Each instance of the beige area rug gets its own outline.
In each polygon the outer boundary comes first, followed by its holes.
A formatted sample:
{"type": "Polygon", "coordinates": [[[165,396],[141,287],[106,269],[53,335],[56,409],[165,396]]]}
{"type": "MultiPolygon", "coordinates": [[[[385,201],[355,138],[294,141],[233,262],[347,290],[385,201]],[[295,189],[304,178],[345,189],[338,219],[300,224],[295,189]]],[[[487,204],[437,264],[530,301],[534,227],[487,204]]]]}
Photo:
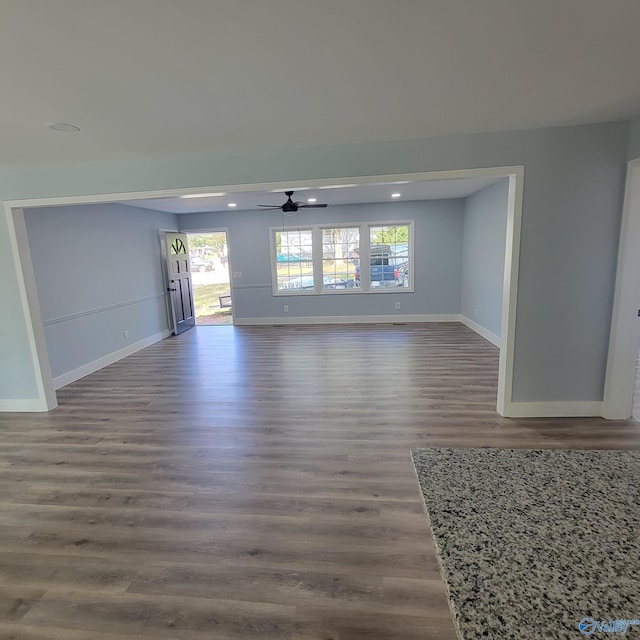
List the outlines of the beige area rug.
{"type": "Polygon", "coordinates": [[[592,451],[560,450],[442,449],[413,449],[412,455],[460,639],[546,639],[640,637],[640,451],[592,451]]]}

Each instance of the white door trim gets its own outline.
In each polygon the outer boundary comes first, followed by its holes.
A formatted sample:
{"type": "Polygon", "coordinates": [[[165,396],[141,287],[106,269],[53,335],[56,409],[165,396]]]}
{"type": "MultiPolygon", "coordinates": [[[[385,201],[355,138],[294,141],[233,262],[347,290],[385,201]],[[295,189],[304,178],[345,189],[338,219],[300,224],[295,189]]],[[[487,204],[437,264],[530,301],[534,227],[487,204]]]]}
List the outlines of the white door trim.
{"type": "Polygon", "coordinates": [[[502,347],[500,351],[497,410],[501,415],[510,416],[513,372],[520,237],[524,172],[524,166],[507,166],[371,176],[363,176],[236,185],[207,185],[196,187],[148,191],[12,200],[4,203],[13,254],[34,368],[36,373],[39,397],[29,405],[33,411],[45,411],[56,407],[56,396],[48,358],[26,231],[20,241],[16,241],[16,231],[24,224],[22,207],[57,206],[75,204],[96,204],[154,198],[163,198],[207,192],[233,192],[294,189],[322,186],[329,181],[333,184],[363,184],[401,180],[419,181],[455,179],[474,177],[499,178],[509,178],[509,203],[507,217],[502,317],[502,347]],[[25,271],[29,271],[30,277],[25,277],[25,271]],[[23,263],[29,268],[23,269],[23,263]]]}
{"type": "Polygon", "coordinates": [[[609,349],[602,408],[602,417],[609,419],[625,420],[631,416],[633,402],[636,360],[640,343],[640,320],[637,315],[640,305],[640,158],[628,162],[621,228],[609,349]]]}

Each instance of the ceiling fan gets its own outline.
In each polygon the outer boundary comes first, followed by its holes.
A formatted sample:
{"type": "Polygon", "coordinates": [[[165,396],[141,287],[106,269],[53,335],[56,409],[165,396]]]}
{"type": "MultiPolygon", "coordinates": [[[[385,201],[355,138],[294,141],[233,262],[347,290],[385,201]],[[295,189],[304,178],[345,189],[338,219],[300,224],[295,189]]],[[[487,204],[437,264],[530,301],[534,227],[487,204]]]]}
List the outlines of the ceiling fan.
{"type": "Polygon", "coordinates": [[[285,195],[287,196],[287,201],[282,205],[278,206],[258,204],[257,206],[262,208],[263,211],[279,209],[286,215],[293,215],[297,213],[299,209],[306,208],[325,208],[328,206],[326,203],[310,204],[299,201],[295,202],[291,199],[295,191],[285,191],[285,195]]]}

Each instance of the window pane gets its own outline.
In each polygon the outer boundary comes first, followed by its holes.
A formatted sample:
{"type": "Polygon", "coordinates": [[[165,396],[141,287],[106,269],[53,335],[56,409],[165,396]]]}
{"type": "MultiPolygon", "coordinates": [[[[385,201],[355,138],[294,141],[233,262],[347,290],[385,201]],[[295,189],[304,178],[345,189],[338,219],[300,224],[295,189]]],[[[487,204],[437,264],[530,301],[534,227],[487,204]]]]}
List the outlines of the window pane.
{"type": "Polygon", "coordinates": [[[354,288],[357,268],[359,261],[358,249],[359,245],[359,228],[354,228],[322,229],[323,239],[323,290],[332,290],[354,288]]]}
{"type": "Polygon", "coordinates": [[[370,254],[371,288],[382,288],[402,286],[405,279],[404,273],[408,272],[409,260],[409,225],[387,225],[370,227],[370,254]]]}
{"type": "Polygon", "coordinates": [[[281,291],[296,290],[313,290],[314,285],[313,276],[312,253],[312,237],[311,230],[300,230],[290,231],[275,231],[276,256],[277,290],[281,291]]]}

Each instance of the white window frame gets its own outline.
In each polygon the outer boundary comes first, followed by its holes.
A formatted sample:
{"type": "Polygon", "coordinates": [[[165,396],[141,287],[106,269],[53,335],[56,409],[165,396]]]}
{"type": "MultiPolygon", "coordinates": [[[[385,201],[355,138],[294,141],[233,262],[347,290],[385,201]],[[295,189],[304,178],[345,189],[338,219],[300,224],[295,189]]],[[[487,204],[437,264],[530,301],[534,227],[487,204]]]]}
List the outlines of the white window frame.
{"type": "Polygon", "coordinates": [[[269,227],[272,291],[274,296],[352,295],[387,294],[414,293],[414,220],[397,220],[395,221],[378,221],[364,222],[315,224],[269,227]],[[370,279],[370,268],[362,269],[363,264],[370,266],[370,231],[372,227],[386,227],[389,226],[407,226],[409,230],[408,253],[409,275],[410,287],[372,287],[370,279]],[[323,289],[323,229],[359,228],[360,280],[360,286],[346,289],[323,289]],[[275,236],[277,232],[290,232],[292,231],[310,231],[312,235],[312,263],[314,288],[307,290],[278,290],[277,269],[277,257],[275,236]]]}

